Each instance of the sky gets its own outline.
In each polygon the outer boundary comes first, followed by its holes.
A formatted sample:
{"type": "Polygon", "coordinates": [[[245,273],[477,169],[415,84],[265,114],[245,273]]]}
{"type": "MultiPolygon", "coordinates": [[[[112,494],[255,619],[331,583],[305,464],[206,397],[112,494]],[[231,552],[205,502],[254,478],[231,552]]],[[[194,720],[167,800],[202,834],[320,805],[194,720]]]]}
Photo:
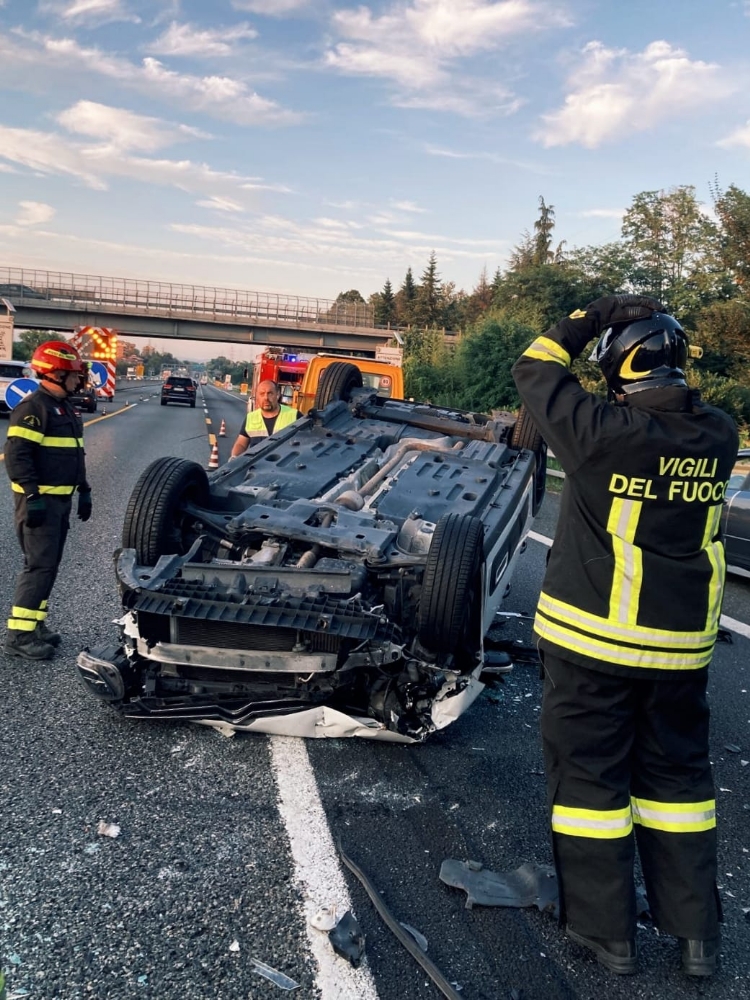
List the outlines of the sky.
{"type": "Polygon", "coordinates": [[[712,182],[750,189],[750,0],[366,0],[0,0],[0,265],[141,278],[328,298],[355,287],[366,298],[389,278],[396,289],[410,266],[417,280],[434,250],[442,279],[470,292],[485,268],[490,279],[537,217],[540,195],[555,208],[555,239],[572,247],[617,240],[623,213],[637,193],[689,184],[710,209],[712,182]]]}

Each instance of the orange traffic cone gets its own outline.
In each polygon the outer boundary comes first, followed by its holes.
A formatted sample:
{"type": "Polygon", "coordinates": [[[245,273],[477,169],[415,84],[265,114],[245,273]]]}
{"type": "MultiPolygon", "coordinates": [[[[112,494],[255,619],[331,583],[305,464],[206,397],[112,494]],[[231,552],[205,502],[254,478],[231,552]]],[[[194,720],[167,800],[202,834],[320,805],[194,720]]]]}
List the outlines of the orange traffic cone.
{"type": "Polygon", "coordinates": [[[219,466],[219,453],[218,444],[214,443],[208,465],[208,469],[217,469],[219,466]]]}
{"type": "Polygon", "coordinates": [[[218,436],[221,437],[225,437],[226,435],[226,426],[225,421],[226,420],[222,419],[218,436]]]}

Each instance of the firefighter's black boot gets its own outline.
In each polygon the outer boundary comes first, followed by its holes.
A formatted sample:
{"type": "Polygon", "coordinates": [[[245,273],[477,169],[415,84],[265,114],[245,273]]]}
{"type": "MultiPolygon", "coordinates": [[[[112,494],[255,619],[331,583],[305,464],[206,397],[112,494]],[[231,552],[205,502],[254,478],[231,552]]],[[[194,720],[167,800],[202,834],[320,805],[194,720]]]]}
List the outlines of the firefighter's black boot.
{"type": "Polygon", "coordinates": [[[679,939],[682,965],[683,971],[689,976],[711,976],[716,969],[720,945],[720,937],[716,938],[705,940],[679,939]]]}
{"type": "Polygon", "coordinates": [[[637,972],[637,952],[635,940],[608,940],[592,937],[586,937],[576,932],[569,924],[566,929],[567,936],[577,944],[593,952],[600,963],[614,973],[621,975],[628,975],[637,972]]]}
{"type": "Polygon", "coordinates": [[[48,627],[45,622],[39,622],[36,627],[35,633],[38,639],[43,642],[51,645],[55,647],[59,646],[62,639],[61,634],[50,629],[48,627]]]}
{"type": "Polygon", "coordinates": [[[13,629],[7,629],[4,651],[6,655],[17,656],[32,660],[43,660],[50,659],[55,653],[55,646],[41,640],[35,631],[25,631],[13,629]]]}

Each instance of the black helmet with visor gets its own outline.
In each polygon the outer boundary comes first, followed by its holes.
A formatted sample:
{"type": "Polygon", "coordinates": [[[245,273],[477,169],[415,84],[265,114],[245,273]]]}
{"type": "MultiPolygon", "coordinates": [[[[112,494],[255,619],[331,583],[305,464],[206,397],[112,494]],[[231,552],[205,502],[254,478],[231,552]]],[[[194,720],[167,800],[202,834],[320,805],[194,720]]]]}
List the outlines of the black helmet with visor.
{"type": "Polygon", "coordinates": [[[686,386],[685,369],[689,352],[687,336],[678,322],[667,314],[654,312],[650,317],[623,324],[615,324],[604,331],[590,357],[600,366],[611,392],[625,395],[647,389],[668,386],[686,386]]]}

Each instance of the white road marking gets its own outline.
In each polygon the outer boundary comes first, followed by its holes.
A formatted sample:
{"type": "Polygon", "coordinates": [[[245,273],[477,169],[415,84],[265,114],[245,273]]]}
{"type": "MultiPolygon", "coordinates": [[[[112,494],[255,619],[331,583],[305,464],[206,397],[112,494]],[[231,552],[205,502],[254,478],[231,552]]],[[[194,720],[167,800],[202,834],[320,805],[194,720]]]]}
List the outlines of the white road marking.
{"type": "Polygon", "coordinates": [[[271,761],[280,798],[280,813],[290,840],[295,880],[303,893],[306,929],[312,953],[318,964],[317,984],[322,1000],[378,1000],[376,985],[366,962],[358,970],[351,967],[346,960],[336,956],[326,934],[310,927],[307,921],[321,906],[336,903],[340,916],[352,907],[351,900],[321,801],[304,740],[296,737],[271,736],[270,741],[271,761]]]}
{"type": "MultiPolygon", "coordinates": [[[[742,635],[747,638],[750,638],[750,625],[722,614],[720,621],[721,626],[742,635]]],[[[542,544],[548,547],[552,545],[553,539],[533,531],[528,531],[529,538],[542,544]]]]}

